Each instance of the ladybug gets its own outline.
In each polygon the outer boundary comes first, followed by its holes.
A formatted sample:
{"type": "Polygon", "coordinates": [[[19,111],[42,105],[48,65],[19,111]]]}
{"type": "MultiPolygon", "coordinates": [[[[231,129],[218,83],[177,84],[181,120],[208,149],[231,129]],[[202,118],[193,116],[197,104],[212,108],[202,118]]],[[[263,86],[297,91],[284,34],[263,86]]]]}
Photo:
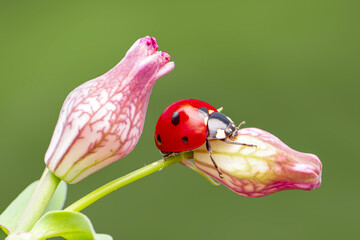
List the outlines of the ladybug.
{"type": "Polygon", "coordinates": [[[234,142],[233,141],[237,134],[237,132],[240,126],[243,122],[237,127],[231,119],[224,114],[219,112],[216,108],[205,102],[193,99],[184,99],[176,102],[169,106],[161,115],[155,127],[155,143],[158,149],[164,154],[164,158],[172,154],[175,154],[179,152],[192,150],[199,147],[205,143],[211,159],[221,178],[223,178],[221,172],[212,156],[211,146],[209,140],[216,139],[232,144],[250,146],[252,147],[256,145],[234,142]]]}

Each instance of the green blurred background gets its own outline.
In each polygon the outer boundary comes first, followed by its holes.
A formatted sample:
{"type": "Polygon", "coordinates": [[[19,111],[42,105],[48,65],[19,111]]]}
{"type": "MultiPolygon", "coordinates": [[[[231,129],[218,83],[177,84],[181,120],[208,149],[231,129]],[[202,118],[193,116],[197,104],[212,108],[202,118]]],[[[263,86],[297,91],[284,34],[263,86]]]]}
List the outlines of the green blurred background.
{"type": "Polygon", "coordinates": [[[225,113],[238,123],[246,119],[246,127],[257,127],[273,133],[294,149],[317,154],[323,162],[323,182],[321,187],[313,191],[285,191],[261,198],[253,199],[238,196],[223,186],[215,187],[190,170],[180,165],[173,166],[113,193],[83,211],[92,221],[97,232],[110,234],[116,239],[344,239],[359,236],[360,210],[359,172],[360,68],[359,25],[360,0],[315,0],[293,1],[286,0],[232,1],[139,1],[0,1],[0,149],[1,157],[0,180],[1,184],[0,213],[25,186],[39,177],[44,168],[43,158],[56,123],[59,111],[67,94],[78,85],[102,74],[117,64],[134,41],[148,34],[157,38],[161,50],[169,52],[176,64],[175,71],[156,82],[150,101],[144,131],[138,145],[130,155],[75,185],[69,186],[67,205],[104,183],[161,158],[153,142],[154,127],[161,112],[172,102],[186,98],[202,99],[217,107],[223,106],[225,113]]]}

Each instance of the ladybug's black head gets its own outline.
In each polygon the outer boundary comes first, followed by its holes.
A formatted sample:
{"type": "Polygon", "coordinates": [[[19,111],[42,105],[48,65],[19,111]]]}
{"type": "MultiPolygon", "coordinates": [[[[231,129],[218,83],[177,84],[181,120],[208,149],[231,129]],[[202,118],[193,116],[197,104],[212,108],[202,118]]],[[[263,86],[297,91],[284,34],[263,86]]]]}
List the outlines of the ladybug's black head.
{"type": "Polygon", "coordinates": [[[217,112],[213,112],[215,113],[210,114],[208,121],[208,135],[210,138],[221,139],[229,138],[232,139],[236,136],[237,132],[237,130],[236,126],[232,120],[224,114],[217,112]]]}
{"type": "Polygon", "coordinates": [[[231,121],[231,125],[230,123],[226,129],[225,128],[225,133],[227,137],[228,137],[232,140],[234,140],[234,136],[235,138],[237,134],[237,128],[235,124],[233,124],[235,123],[231,121]]]}

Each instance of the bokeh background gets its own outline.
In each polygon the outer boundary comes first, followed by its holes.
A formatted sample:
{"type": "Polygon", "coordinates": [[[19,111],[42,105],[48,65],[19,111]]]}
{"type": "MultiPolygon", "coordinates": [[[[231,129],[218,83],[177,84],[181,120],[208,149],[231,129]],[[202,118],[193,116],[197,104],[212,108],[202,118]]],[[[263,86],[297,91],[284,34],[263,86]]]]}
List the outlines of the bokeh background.
{"type": "Polygon", "coordinates": [[[156,82],[150,101],[143,134],[136,148],[130,155],[75,185],[69,186],[67,205],[107,182],[161,158],[153,142],[154,127],[160,114],[170,104],[185,97],[204,100],[217,107],[223,106],[225,113],[238,123],[246,119],[246,127],[258,127],[274,134],[294,149],[317,154],[323,162],[323,182],[320,188],[310,192],[296,190],[280,192],[263,198],[253,199],[238,196],[223,186],[215,187],[195,173],[179,164],[141,180],[113,193],[83,211],[92,221],[96,232],[109,234],[117,239],[348,239],[359,235],[360,200],[359,179],[360,66],[359,27],[360,0],[314,0],[292,1],[287,0],[159,1],[0,1],[0,8],[0,212],[4,209],[26,185],[38,178],[44,169],[43,157],[49,143],[63,101],[69,92],[82,83],[103,74],[117,63],[136,39],[147,35],[156,36],[161,50],[169,52],[176,64],[175,71],[156,82]]]}

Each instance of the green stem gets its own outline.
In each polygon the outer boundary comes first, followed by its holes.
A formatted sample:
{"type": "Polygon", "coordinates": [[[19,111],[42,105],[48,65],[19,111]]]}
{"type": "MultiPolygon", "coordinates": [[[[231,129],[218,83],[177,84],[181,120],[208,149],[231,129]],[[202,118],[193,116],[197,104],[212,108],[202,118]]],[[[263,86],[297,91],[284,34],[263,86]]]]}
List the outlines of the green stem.
{"type": "Polygon", "coordinates": [[[53,195],[57,187],[61,180],[54,175],[46,168],[42,175],[38,184],[24,212],[20,220],[17,224],[14,232],[26,232],[31,230],[34,225],[42,215],[53,195]]]}
{"type": "Polygon", "coordinates": [[[69,206],[63,210],[68,211],[80,211],[82,210],[96,201],[102,198],[108,194],[122,187],[142,178],[153,173],[161,170],[165,168],[181,161],[184,157],[184,153],[180,153],[175,156],[170,156],[166,158],[166,160],[161,159],[151,164],[130,173],[113,181],[108,183],[85,196],[69,206]]]}

